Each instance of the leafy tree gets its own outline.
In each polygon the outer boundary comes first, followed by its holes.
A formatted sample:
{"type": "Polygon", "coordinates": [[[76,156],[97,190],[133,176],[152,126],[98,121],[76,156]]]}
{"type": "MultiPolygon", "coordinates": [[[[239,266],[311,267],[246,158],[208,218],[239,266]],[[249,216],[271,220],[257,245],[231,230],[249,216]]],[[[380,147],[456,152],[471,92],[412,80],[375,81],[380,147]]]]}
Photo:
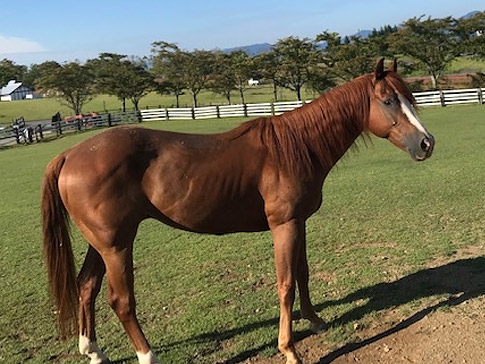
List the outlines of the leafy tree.
{"type": "Polygon", "coordinates": [[[323,52],[323,62],[332,69],[336,77],[346,81],[358,77],[363,74],[371,72],[374,69],[376,60],[379,56],[379,48],[376,42],[358,37],[354,36],[350,37],[346,37],[344,43],[338,33],[332,33],[325,31],[317,36],[316,41],[320,42],[324,41],[328,44],[323,52]]]}
{"type": "Polygon", "coordinates": [[[234,77],[236,85],[236,89],[239,91],[241,103],[245,104],[244,92],[248,85],[248,79],[254,76],[254,63],[252,59],[246,52],[241,50],[237,51],[230,52],[230,61],[232,65],[234,77]]]}
{"type": "Polygon", "coordinates": [[[115,96],[122,101],[123,111],[126,111],[126,100],[129,99],[133,102],[135,110],[139,110],[139,101],[150,89],[152,85],[152,76],[146,70],[142,61],[135,59],[131,60],[125,55],[110,53],[103,53],[96,59],[90,60],[86,63],[95,76],[95,88],[97,93],[105,93],[115,96]]]}
{"type": "Polygon", "coordinates": [[[233,70],[233,66],[232,59],[230,55],[225,53],[219,53],[215,55],[214,73],[210,83],[210,87],[213,92],[223,95],[226,99],[229,105],[231,103],[231,91],[235,90],[236,86],[236,80],[235,75],[233,70]]]}
{"type": "Polygon", "coordinates": [[[273,98],[275,102],[278,101],[277,91],[278,85],[279,63],[278,57],[274,51],[260,54],[254,58],[255,68],[255,75],[258,77],[271,82],[273,89],[273,98]]]}
{"type": "Polygon", "coordinates": [[[463,18],[457,21],[457,32],[461,40],[462,50],[464,53],[476,57],[485,58],[485,11],[482,11],[467,19],[463,18]]]}
{"type": "Polygon", "coordinates": [[[152,72],[155,78],[155,88],[160,94],[171,93],[176,96],[176,107],[179,107],[179,97],[183,95],[186,84],[183,75],[183,62],[185,59],[184,53],[180,50],[176,44],[162,41],[152,43],[152,55],[151,59],[153,64],[152,72]]]}
{"type": "Polygon", "coordinates": [[[306,38],[300,39],[297,37],[288,37],[277,42],[273,48],[279,62],[278,82],[284,87],[289,89],[295,92],[298,100],[301,100],[301,91],[303,86],[311,80],[318,67],[320,56],[315,43],[306,38]]]}
{"type": "Polygon", "coordinates": [[[13,61],[6,59],[0,60],[0,88],[7,84],[10,80],[23,81],[23,76],[27,70],[27,67],[23,65],[16,65],[13,61]]]}
{"type": "Polygon", "coordinates": [[[96,92],[100,94],[106,94],[116,96],[122,103],[122,109],[124,113],[126,110],[126,99],[128,99],[128,94],[120,81],[122,77],[123,69],[123,59],[127,56],[113,53],[101,53],[98,58],[90,60],[87,63],[95,77],[95,81],[94,84],[96,92]]]}
{"type": "Polygon", "coordinates": [[[133,104],[136,111],[139,111],[139,102],[143,96],[144,96],[153,88],[153,77],[151,73],[147,71],[147,67],[142,60],[133,60],[129,61],[124,61],[123,64],[120,82],[126,90],[126,93],[133,104]]]}
{"type": "Polygon", "coordinates": [[[29,87],[34,89],[39,88],[38,81],[52,70],[57,68],[60,65],[54,61],[46,61],[39,64],[32,64],[27,71],[23,76],[23,84],[29,87]]]}
{"type": "Polygon", "coordinates": [[[192,96],[193,102],[193,107],[198,107],[197,97],[201,90],[207,86],[212,76],[215,65],[215,55],[212,51],[196,50],[191,52],[182,52],[181,55],[180,60],[182,67],[182,79],[192,96]]]}
{"type": "Polygon", "coordinates": [[[38,80],[39,86],[43,89],[45,93],[57,96],[60,100],[61,104],[67,106],[73,110],[74,114],[81,114],[83,105],[92,99],[94,90],[93,85],[94,77],[89,67],[73,62],[61,65],[57,64],[57,66],[52,65],[50,72],[46,74],[38,80]]]}
{"type": "Polygon", "coordinates": [[[432,87],[436,89],[438,86],[438,81],[451,61],[460,55],[461,49],[460,42],[456,32],[456,20],[450,17],[439,19],[428,18],[423,20],[423,16],[410,19],[403,23],[402,28],[390,36],[390,44],[392,49],[397,53],[405,54],[413,58],[421,68],[425,69],[431,77],[432,87]]]}

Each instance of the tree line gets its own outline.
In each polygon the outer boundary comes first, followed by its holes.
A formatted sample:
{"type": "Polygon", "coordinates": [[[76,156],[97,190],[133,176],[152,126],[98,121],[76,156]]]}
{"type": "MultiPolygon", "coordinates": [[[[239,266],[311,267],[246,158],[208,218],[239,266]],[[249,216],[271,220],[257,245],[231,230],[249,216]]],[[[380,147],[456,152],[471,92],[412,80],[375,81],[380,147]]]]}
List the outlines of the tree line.
{"type": "Polygon", "coordinates": [[[151,55],[141,58],[111,53],[102,53],[97,58],[88,60],[84,63],[72,62],[61,64],[53,60],[29,66],[18,65],[7,59],[0,60],[0,84],[4,86],[10,79],[15,79],[50,96],[56,96],[76,114],[80,114],[84,104],[97,94],[108,94],[117,97],[121,102],[123,110],[126,111],[126,100],[130,100],[138,111],[140,99],[151,91],[175,96],[175,105],[179,108],[179,97],[187,91],[191,94],[193,107],[198,107],[198,95],[203,90],[210,90],[224,96],[230,105],[232,95],[236,90],[241,103],[245,103],[245,93],[250,78],[261,80],[273,86],[273,99],[277,102],[277,90],[281,87],[292,90],[300,101],[302,89],[306,88],[321,93],[338,84],[372,71],[378,57],[400,57],[401,68],[408,72],[419,69],[429,74],[434,90],[447,67],[455,58],[464,55],[485,59],[485,12],[479,12],[469,18],[436,18],[414,17],[397,26],[387,26],[373,30],[367,38],[356,36],[344,37],[334,32],[324,31],[313,39],[290,36],[275,43],[269,52],[253,56],[239,50],[230,52],[199,50],[188,51],[180,48],[174,43],[159,41],[152,44],[151,55]]]}

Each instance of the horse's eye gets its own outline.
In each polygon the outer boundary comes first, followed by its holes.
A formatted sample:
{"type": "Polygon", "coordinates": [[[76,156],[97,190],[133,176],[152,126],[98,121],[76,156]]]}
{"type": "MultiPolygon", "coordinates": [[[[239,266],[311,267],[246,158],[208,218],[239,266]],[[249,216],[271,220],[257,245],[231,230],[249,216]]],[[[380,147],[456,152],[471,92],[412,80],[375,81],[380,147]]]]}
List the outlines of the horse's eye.
{"type": "Polygon", "coordinates": [[[384,101],[384,103],[386,106],[390,106],[394,105],[394,100],[392,99],[388,99],[384,101]]]}

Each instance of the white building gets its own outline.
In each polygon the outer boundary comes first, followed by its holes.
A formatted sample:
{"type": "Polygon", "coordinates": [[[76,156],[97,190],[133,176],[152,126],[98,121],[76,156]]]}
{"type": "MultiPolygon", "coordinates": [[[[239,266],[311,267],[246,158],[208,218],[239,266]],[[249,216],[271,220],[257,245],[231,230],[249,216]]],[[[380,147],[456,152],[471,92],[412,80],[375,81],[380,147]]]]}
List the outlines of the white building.
{"type": "Polygon", "coordinates": [[[32,99],[36,97],[31,89],[25,86],[23,86],[21,82],[17,82],[14,80],[10,80],[8,84],[2,87],[0,93],[0,101],[12,101],[17,100],[32,99]]]}

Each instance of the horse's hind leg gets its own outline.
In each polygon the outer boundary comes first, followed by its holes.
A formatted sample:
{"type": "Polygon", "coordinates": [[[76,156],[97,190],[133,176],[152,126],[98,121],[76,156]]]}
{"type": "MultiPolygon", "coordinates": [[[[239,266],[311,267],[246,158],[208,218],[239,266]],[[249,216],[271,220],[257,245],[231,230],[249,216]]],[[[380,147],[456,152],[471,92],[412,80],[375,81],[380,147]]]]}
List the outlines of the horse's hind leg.
{"type": "Polygon", "coordinates": [[[108,301],[120,320],[137,354],[138,358],[140,364],[154,364],[159,363],[155,355],[150,349],[149,345],[141,329],[136,316],[135,307],[134,286],[133,265],[132,250],[133,246],[131,241],[130,243],[114,249],[103,254],[104,260],[106,265],[108,282],[108,301]]]}
{"type": "Polygon", "coordinates": [[[326,325],[324,321],[317,315],[311,302],[308,285],[309,281],[309,273],[306,248],[305,226],[303,225],[299,234],[301,241],[300,249],[298,261],[297,274],[296,280],[297,281],[300,299],[300,306],[302,318],[309,320],[311,325],[311,330],[316,333],[323,331],[326,325]]]}
{"type": "Polygon", "coordinates": [[[77,279],[79,294],[79,350],[83,355],[87,355],[91,360],[91,364],[109,363],[108,359],[98,347],[96,343],[95,322],[95,301],[100,289],[103,277],[105,273],[105,265],[100,255],[93,247],[89,246],[85,260],[77,279]]]}

